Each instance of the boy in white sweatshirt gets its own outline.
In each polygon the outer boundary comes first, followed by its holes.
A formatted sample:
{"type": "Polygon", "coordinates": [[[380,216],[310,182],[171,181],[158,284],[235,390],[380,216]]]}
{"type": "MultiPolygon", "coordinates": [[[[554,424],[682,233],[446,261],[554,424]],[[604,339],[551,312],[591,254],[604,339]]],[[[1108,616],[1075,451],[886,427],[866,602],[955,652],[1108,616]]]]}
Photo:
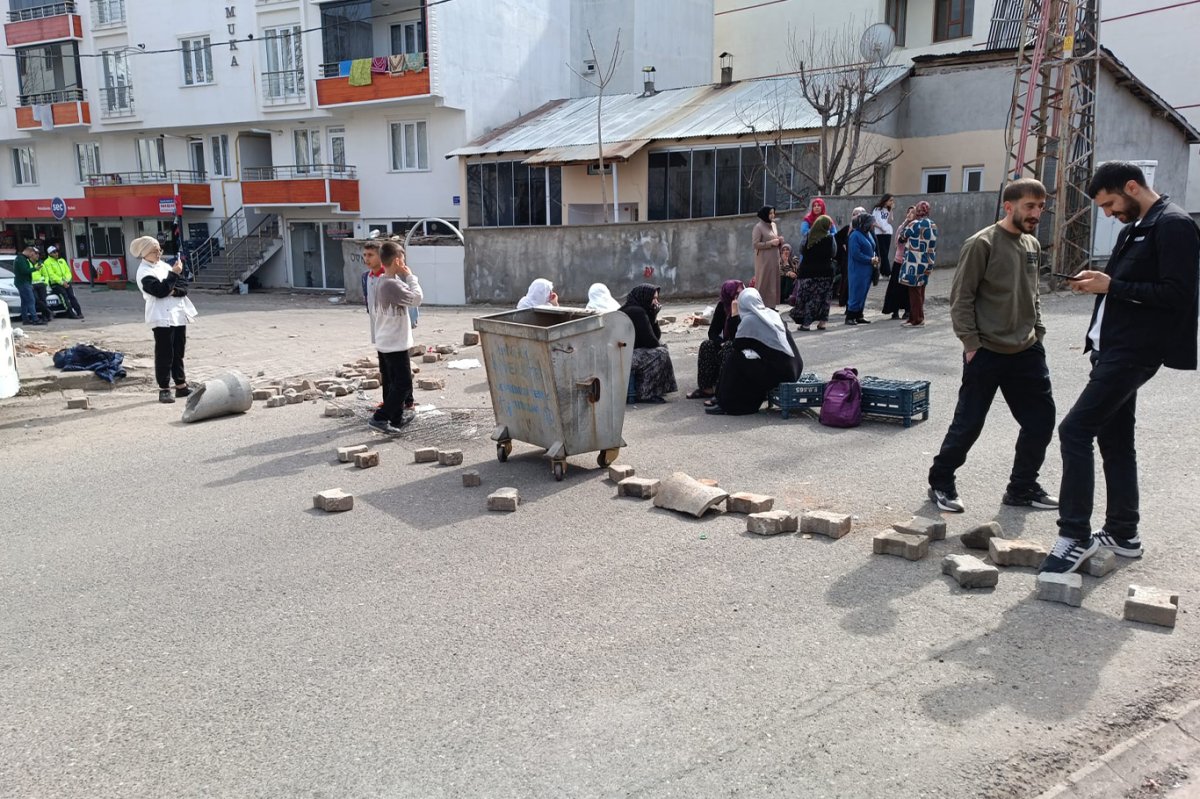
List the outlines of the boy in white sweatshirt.
{"type": "Polygon", "coordinates": [[[423,296],[417,277],[407,266],[403,246],[387,240],[380,247],[380,256],[384,269],[383,275],[375,280],[368,281],[367,302],[372,324],[372,338],[378,352],[383,380],[383,406],[376,411],[369,425],[372,429],[388,434],[396,434],[415,417],[415,412],[405,409],[406,400],[412,393],[412,376],[408,350],[414,345],[408,308],[419,306],[423,296]]]}

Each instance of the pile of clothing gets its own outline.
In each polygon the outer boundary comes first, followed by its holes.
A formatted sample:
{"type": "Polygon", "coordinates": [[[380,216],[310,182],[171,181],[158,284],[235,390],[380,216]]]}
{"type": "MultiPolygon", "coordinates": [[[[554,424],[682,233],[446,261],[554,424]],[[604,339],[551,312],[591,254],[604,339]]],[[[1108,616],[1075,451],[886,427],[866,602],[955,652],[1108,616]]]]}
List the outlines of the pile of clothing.
{"type": "Polygon", "coordinates": [[[123,353],[105,351],[89,344],[78,344],[70,348],[57,351],[53,356],[54,366],[64,371],[92,371],[100,378],[110,383],[118,379],[126,377],[126,372],[122,367],[123,353]]]}

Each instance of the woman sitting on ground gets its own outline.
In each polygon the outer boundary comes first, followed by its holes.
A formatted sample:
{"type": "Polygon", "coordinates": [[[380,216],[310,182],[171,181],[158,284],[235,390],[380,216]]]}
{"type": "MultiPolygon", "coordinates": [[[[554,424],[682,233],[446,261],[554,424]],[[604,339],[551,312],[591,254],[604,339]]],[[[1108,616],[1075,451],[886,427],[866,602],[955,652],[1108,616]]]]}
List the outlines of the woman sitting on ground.
{"type": "Polygon", "coordinates": [[[700,344],[698,357],[697,372],[698,388],[686,395],[688,399],[708,398],[715,396],[721,365],[731,346],[735,325],[732,321],[733,313],[733,303],[745,285],[740,281],[731,279],[724,282],[720,291],[719,300],[714,309],[708,332],[708,337],[700,344]]]}
{"type": "Polygon", "coordinates": [[[636,387],[636,401],[659,403],[665,402],[664,395],[678,390],[672,363],[667,347],[661,343],[661,330],[657,318],[661,306],[659,302],[659,287],[649,284],[642,284],[631,290],[621,310],[632,320],[635,333],[634,347],[630,379],[636,387]]]}
{"type": "Polygon", "coordinates": [[[553,282],[543,278],[538,278],[531,283],[526,294],[517,304],[517,310],[524,310],[546,305],[558,306],[558,298],[554,291],[553,282]]]}
{"type": "Polygon", "coordinates": [[[754,289],[744,289],[737,301],[737,327],[730,354],[722,368],[716,396],[717,404],[706,409],[706,413],[740,415],[756,413],[767,399],[768,394],[782,383],[796,381],[803,368],[803,362],[792,336],[778,313],[765,307],[760,294],[754,289]]]}
{"type": "Polygon", "coordinates": [[[621,305],[613,298],[610,291],[606,285],[602,283],[595,283],[589,288],[588,297],[588,302],[584,309],[604,313],[619,310],[621,305]]]}
{"type": "Polygon", "coordinates": [[[833,221],[828,215],[821,215],[814,223],[806,240],[803,260],[800,264],[793,305],[790,315],[803,331],[808,331],[815,322],[819,330],[825,330],[832,298],[836,244],[832,231],[833,221]]]}

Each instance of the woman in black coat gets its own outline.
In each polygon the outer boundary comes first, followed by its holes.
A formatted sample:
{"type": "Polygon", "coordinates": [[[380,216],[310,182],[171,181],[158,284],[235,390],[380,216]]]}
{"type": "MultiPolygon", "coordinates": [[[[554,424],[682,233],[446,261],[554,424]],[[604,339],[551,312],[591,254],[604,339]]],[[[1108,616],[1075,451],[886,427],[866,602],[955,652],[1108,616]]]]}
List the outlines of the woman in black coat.
{"type": "Polygon", "coordinates": [[[803,362],[794,340],[777,312],[765,307],[761,296],[756,289],[744,289],[737,301],[737,327],[731,350],[722,368],[716,396],[716,405],[706,408],[706,413],[740,415],[755,414],[766,400],[768,394],[782,383],[796,381],[803,368],[803,362]]]}
{"type": "Polygon", "coordinates": [[[659,302],[659,287],[649,284],[643,284],[632,289],[620,310],[628,316],[633,323],[635,335],[631,374],[630,378],[635,384],[637,401],[660,403],[666,401],[663,395],[677,391],[677,387],[673,367],[667,347],[661,343],[661,328],[656,318],[661,308],[659,302]]]}

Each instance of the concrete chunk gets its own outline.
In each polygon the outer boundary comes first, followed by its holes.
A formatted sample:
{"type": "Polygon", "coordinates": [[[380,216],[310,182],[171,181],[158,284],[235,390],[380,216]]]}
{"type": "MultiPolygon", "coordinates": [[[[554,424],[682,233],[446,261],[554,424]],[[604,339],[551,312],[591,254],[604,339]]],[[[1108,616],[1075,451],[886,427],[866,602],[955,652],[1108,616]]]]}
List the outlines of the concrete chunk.
{"type": "Polygon", "coordinates": [[[336,397],[347,396],[350,392],[349,388],[341,384],[335,384],[330,387],[329,392],[333,394],[336,397]]]}
{"type": "Polygon", "coordinates": [[[347,408],[330,403],[325,406],[324,416],[332,418],[340,418],[353,416],[353,409],[347,408]]]}
{"type": "Polygon", "coordinates": [[[281,407],[288,404],[290,398],[280,395],[282,396],[274,396],[268,399],[265,404],[265,407],[272,408],[281,407]]]}
{"type": "Polygon", "coordinates": [[[945,557],[942,562],[942,572],[953,577],[962,588],[969,589],[993,587],[998,584],[999,571],[996,567],[985,563],[975,556],[962,554],[952,554],[945,557]]]}
{"type": "Polygon", "coordinates": [[[422,448],[414,451],[414,463],[430,463],[438,461],[439,451],[435,448],[422,448]]]}
{"type": "Polygon", "coordinates": [[[963,534],[960,540],[965,547],[972,549],[988,551],[989,547],[989,539],[1003,536],[1001,525],[997,522],[993,521],[988,523],[974,527],[963,534]]]}
{"type": "Polygon", "coordinates": [[[1076,573],[1068,573],[1064,574],[1048,572],[1042,572],[1037,575],[1037,599],[1042,601],[1057,602],[1080,608],[1082,601],[1082,576],[1076,573]]]}
{"type": "Polygon", "coordinates": [[[454,450],[442,451],[438,450],[437,459],[439,464],[445,466],[454,466],[463,464],[464,457],[462,450],[454,450]]]}
{"type": "Polygon", "coordinates": [[[379,465],[380,461],[380,453],[377,451],[368,451],[358,453],[354,455],[354,462],[356,467],[362,469],[371,468],[379,465]]]}
{"type": "Polygon", "coordinates": [[[946,523],[941,519],[936,520],[918,516],[913,516],[908,522],[893,524],[893,529],[898,532],[916,535],[924,535],[932,541],[944,540],[946,536],[946,523]]]}
{"type": "Polygon", "coordinates": [[[929,539],[925,536],[902,533],[892,530],[877,534],[873,540],[873,553],[901,557],[911,561],[921,560],[928,555],[929,539]]]}
{"type": "Polygon", "coordinates": [[[66,409],[75,409],[86,410],[90,409],[90,398],[86,397],[78,397],[67,399],[66,409]]]}
{"type": "Polygon", "coordinates": [[[479,332],[465,332],[463,336],[463,346],[473,346],[479,344],[479,332]]]}
{"type": "Polygon", "coordinates": [[[422,378],[418,380],[418,388],[429,391],[436,390],[441,390],[445,388],[445,380],[440,378],[422,378]]]}
{"type": "Polygon", "coordinates": [[[996,566],[1038,568],[1049,553],[1048,549],[1040,543],[1021,539],[1006,539],[994,537],[989,540],[989,557],[996,566]]]}
{"type": "Polygon", "coordinates": [[[660,481],[656,479],[629,477],[618,482],[618,496],[633,497],[643,499],[651,499],[659,492],[660,481]]]}
{"type": "Polygon", "coordinates": [[[295,393],[286,395],[283,399],[285,400],[285,404],[289,405],[302,403],[305,399],[304,394],[295,393]]]}
{"type": "Polygon", "coordinates": [[[768,511],[772,509],[774,501],[773,497],[746,492],[741,492],[729,495],[726,504],[727,511],[731,513],[751,514],[768,511]]]}
{"type": "Polygon", "coordinates": [[[360,453],[369,451],[368,445],[355,445],[353,446],[341,447],[337,448],[337,456],[339,461],[343,463],[349,463],[354,460],[354,456],[360,453]]]}
{"type": "Polygon", "coordinates": [[[267,400],[278,395],[278,391],[277,387],[266,387],[253,390],[252,395],[253,400],[258,401],[267,400]]]}
{"type": "Polygon", "coordinates": [[[835,539],[839,539],[849,533],[852,527],[852,519],[850,515],[826,511],[806,511],[802,516],[800,522],[800,533],[817,534],[835,539]]]}
{"type": "Polygon", "coordinates": [[[462,483],[464,487],[477,487],[481,485],[481,477],[478,471],[472,470],[462,472],[462,483]]]}
{"type": "Polygon", "coordinates": [[[516,511],[520,500],[518,489],[509,487],[499,489],[488,496],[487,501],[487,507],[489,511],[511,512],[516,511]]]}
{"type": "Polygon", "coordinates": [[[631,466],[623,464],[614,464],[609,466],[608,470],[608,474],[610,481],[618,483],[624,479],[635,476],[635,469],[631,466]]]}
{"type": "Polygon", "coordinates": [[[327,512],[341,512],[351,510],[353,506],[353,496],[339,489],[333,489],[320,492],[314,496],[314,507],[327,512]]]}
{"type": "Polygon", "coordinates": [[[796,515],[785,510],[772,510],[749,514],[747,518],[747,532],[762,535],[773,535],[790,532],[795,532],[798,528],[798,519],[796,515]]]}
{"type": "Polygon", "coordinates": [[[439,354],[432,352],[423,353],[422,360],[423,363],[435,363],[441,360],[439,354]]]}
{"type": "Polygon", "coordinates": [[[414,344],[414,346],[410,347],[408,351],[410,358],[415,358],[420,356],[425,352],[424,347],[418,344],[414,344]]]}
{"type": "Polygon", "coordinates": [[[1126,620],[1173,628],[1176,623],[1179,599],[1178,595],[1164,590],[1146,586],[1130,585],[1124,607],[1124,616],[1126,620]]]}
{"type": "Polygon", "coordinates": [[[669,477],[663,480],[653,500],[655,507],[676,511],[699,518],[728,498],[728,493],[717,487],[706,485],[682,472],[675,472],[669,477]]]}
{"type": "Polygon", "coordinates": [[[360,384],[360,388],[363,390],[372,390],[379,389],[381,385],[380,381],[376,379],[365,379],[360,384]]]}
{"type": "Polygon", "coordinates": [[[453,345],[439,345],[435,347],[435,352],[440,355],[448,355],[457,353],[457,347],[453,345]]]}
{"type": "Polygon", "coordinates": [[[1101,548],[1085,562],[1081,570],[1087,572],[1090,576],[1101,578],[1115,570],[1117,566],[1117,557],[1112,551],[1101,548]]]}

